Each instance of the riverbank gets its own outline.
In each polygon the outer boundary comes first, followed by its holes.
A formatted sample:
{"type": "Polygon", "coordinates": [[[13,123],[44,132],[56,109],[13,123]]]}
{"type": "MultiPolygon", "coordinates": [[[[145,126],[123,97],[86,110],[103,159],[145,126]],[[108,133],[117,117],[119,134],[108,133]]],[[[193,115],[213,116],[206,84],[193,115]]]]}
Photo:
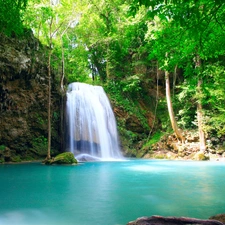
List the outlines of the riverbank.
{"type": "Polygon", "coordinates": [[[221,161],[225,161],[225,143],[223,139],[208,138],[206,142],[206,148],[204,151],[200,151],[199,145],[200,146],[198,134],[192,131],[186,131],[185,136],[185,142],[181,143],[176,137],[175,135],[171,134],[165,135],[160,138],[157,142],[149,146],[145,146],[140,150],[141,152],[142,158],[168,159],[177,160],[175,159],[188,160],[200,160],[221,161]]]}

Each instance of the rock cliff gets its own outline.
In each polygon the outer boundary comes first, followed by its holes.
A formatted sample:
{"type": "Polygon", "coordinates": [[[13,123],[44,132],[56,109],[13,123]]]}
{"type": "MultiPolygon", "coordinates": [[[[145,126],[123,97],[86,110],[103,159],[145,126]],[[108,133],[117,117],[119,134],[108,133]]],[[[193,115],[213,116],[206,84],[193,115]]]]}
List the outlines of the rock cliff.
{"type": "MultiPolygon", "coordinates": [[[[24,37],[20,38],[10,38],[0,33],[0,128],[0,161],[14,161],[44,158],[46,156],[47,146],[47,106],[48,90],[47,67],[47,51],[33,35],[31,31],[27,31],[24,37]]],[[[57,89],[58,85],[54,73],[52,75],[52,134],[52,148],[57,151],[61,148],[57,137],[60,131],[59,127],[60,109],[60,94],[57,89]]]]}

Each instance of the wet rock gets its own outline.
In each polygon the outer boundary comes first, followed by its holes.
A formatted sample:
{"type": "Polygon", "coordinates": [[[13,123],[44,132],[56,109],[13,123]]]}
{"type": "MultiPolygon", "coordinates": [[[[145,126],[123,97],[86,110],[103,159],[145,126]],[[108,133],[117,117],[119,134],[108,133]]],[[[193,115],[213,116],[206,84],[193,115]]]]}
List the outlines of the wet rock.
{"type": "Polygon", "coordinates": [[[143,217],[139,218],[136,220],[128,223],[127,225],[166,225],[181,225],[188,224],[201,225],[199,224],[208,225],[223,225],[225,224],[216,220],[204,220],[192,218],[184,217],[167,217],[157,216],[153,216],[151,217],[143,217]]]}
{"type": "Polygon", "coordinates": [[[208,219],[215,220],[219,221],[225,224],[225,214],[218,214],[216,215],[211,217],[208,219]]]}

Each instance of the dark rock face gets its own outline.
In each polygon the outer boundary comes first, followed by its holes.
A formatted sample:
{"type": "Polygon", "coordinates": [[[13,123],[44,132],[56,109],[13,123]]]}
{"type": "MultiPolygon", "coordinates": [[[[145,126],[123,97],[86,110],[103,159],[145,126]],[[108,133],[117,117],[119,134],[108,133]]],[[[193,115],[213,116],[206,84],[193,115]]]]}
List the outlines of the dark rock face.
{"type": "MultiPolygon", "coordinates": [[[[144,119],[144,124],[142,119],[142,122],[139,117],[134,113],[127,112],[125,108],[121,107],[122,106],[114,105],[112,101],[113,110],[117,120],[118,124],[118,130],[120,135],[121,149],[123,150],[123,154],[126,156],[131,157],[141,157],[139,156],[138,155],[138,149],[140,149],[142,145],[141,141],[148,137],[146,136],[148,135],[150,130],[154,123],[154,115],[143,102],[139,102],[139,103],[138,107],[143,111],[142,115],[144,119]],[[134,151],[132,150],[137,149],[134,151]]],[[[158,121],[156,121],[157,125],[158,121]]]]}
{"type": "Polygon", "coordinates": [[[223,225],[223,223],[215,220],[204,220],[192,218],[180,217],[181,218],[175,217],[165,217],[157,216],[154,216],[150,217],[143,217],[139,218],[136,220],[128,223],[127,225],[166,225],[179,225],[190,224],[201,225],[199,224],[208,225],[223,225]]]}
{"type": "MultiPolygon", "coordinates": [[[[24,38],[20,39],[7,37],[0,33],[0,128],[0,146],[6,146],[8,150],[7,153],[7,157],[2,154],[0,159],[3,161],[12,161],[13,157],[18,156],[22,159],[26,159],[39,158],[46,154],[47,148],[47,106],[48,90],[47,67],[47,50],[43,48],[39,42],[34,37],[29,30],[24,38]]],[[[60,97],[59,92],[56,87],[57,83],[54,78],[54,73],[52,79],[52,87],[53,99],[57,99],[52,104],[52,110],[54,114],[53,119],[53,145],[56,150],[59,149],[59,144],[57,140],[59,129],[59,113],[60,101],[56,102],[60,97]]]]}

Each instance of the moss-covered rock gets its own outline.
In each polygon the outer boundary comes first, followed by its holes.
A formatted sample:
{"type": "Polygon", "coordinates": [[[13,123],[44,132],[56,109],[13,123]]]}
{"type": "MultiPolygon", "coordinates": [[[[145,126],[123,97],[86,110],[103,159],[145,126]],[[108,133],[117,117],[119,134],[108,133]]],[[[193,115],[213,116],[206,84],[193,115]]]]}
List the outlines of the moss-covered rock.
{"type": "Polygon", "coordinates": [[[20,157],[21,156],[16,155],[18,156],[12,156],[11,159],[12,162],[21,162],[22,161],[20,157]]]}
{"type": "Polygon", "coordinates": [[[4,163],[5,161],[3,157],[1,155],[0,157],[0,163],[4,163]]]}
{"type": "Polygon", "coordinates": [[[203,152],[200,151],[198,152],[194,155],[193,160],[203,161],[204,160],[209,160],[209,156],[208,158],[203,152]]]}
{"type": "Polygon", "coordinates": [[[47,160],[44,161],[45,164],[51,164],[49,165],[56,164],[77,164],[77,161],[74,156],[73,153],[69,152],[66,152],[62,153],[51,159],[47,160]]]}

